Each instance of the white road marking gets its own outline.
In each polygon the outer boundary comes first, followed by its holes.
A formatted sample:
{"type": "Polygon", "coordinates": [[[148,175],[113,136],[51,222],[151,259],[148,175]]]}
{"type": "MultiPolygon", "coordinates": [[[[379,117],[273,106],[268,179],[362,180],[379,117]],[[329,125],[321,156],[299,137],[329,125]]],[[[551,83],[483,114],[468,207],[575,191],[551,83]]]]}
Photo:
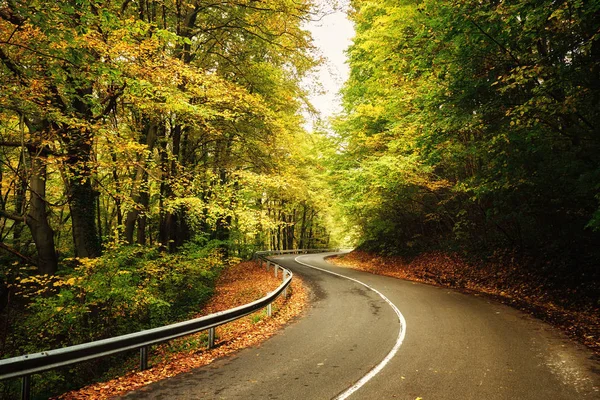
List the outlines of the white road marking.
{"type": "Polygon", "coordinates": [[[385,302],[387,302],[397,315],[400,325],[398,337],[394,346],[382,361],[352,386],[343,392],[334,399],[339,400],[347,399],[351,395],[358,390],[371,379],[379,373],[395,355],[401,346],[406,334],[406,321],[404,317],[397,307],[385,296],[381,292],[358,280],[344,275],[321,268],[310,265],[299,260],[300,257],[307,257],[306,255],[296,257],[295,261],[302,265],[340,277],[347,279],[362,285],[378,294],[385,302]]]}

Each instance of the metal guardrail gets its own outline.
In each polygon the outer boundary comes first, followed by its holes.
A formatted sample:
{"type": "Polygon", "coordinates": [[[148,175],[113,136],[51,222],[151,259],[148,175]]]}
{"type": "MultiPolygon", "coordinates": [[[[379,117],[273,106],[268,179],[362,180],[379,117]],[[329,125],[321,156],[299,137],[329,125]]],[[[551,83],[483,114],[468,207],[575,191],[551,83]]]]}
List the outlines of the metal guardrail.
{"type": "Polygon", "coordinates": [[[302,250],[264,251],[254,253],[254,257],[262,265],[265,261],[267,270],[273,264],[275,277],[278,277],[278,270],[282,270],[282,284],[276,289],[264,297],[248,304],[206,316],[164,326],[119,336],[72,346],[0,360],[0,380],[15,378],[22,378],[21,389],[21,399],[29,400],[31,393],[31,375],[73,364],[136,349],[140,350],[140,370],[148,369],[148,347],[163,342],[202,331],[208,330],[208,348],[214,347],[216,327],[240,318],[266,307],[268,316],[271,316],[271,304],[283,293],[287,298],[287,290],[293,278],[292,272],[266,257],[273,255],[325,252],[330,250],[307,249],[302,250]]]}

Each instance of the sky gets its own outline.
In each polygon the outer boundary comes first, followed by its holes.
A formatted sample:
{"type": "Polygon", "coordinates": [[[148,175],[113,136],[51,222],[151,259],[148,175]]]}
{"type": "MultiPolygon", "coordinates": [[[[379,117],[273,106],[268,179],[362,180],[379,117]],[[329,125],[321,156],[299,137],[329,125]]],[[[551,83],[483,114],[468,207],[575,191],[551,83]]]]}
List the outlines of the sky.
{"type": "MultiPolygon", "coordinates": [[[[312,77],[305,80],[304,83],[307,87],[315,89],[315,80],[321,87],[320,93],[313,93],[310,97],[310,101],[320,114],[320,118],[324,120],[341,111],[341,101],[338,93],[349,74],[349,68],[346,62],[345,50],[350,46],[354,33],[354,29],[345,12],[337,11],[323,17],[318,21],[312,21],[305,26],[312,34],[315,46],[319,49],[320,56],[325,57],[325,63],[315,71],[312,77]]],[[[308,128],[312,127],[315,121],[308,117],[308,128]]]]}

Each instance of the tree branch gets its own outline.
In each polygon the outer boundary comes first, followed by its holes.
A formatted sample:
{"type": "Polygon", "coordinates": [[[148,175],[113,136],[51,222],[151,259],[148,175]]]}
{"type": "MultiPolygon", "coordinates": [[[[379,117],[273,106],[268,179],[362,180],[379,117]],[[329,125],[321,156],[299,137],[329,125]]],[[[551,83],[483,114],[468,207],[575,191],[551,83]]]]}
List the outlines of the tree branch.
{"type": "Polygon", "coordinates": [[[47,146],[40,146],[33,143],[28,142],[23,144],[23,143],[11,141],[0,140],[0,147],[25,147],[33,155],[37,156],[46,157],[50,155],[59,155],[54,151],[47,146]]]}
{"type": "Polygon", "coordinates": [[[35,49],[27,46],[16,43],[12,43],[5,41],[0,41],[0,44],[17,47],[41,56],[44,57],[57,60],[62,61],[73,66],[74,67],[78,68],[79,66],[67,59],[62,57],[52,55],[35,49]]]}
{"type": "Polygon", "coordinates": [[[505,46],[499,42],[493,37],[480,27],[474,20],[470,19],[468,20],[484,35],[488,38],[499,47],[503,51],[513,59],[517,65],[520,65],[520,62],[518,58],[505,46]]]}
{"type": "Polygon", "coordinates": [[[25,80],[24,80],[21,72],[18,68],[6,54],[2,48],[0,48],[0,60],[8,69],[18,79],[21,84],[25,84],[25,80]]]}
{"type": "Polygon", "coordinates": [[[18,26],[22,25],[25,21],[24,18],[21,17],[13,13],[12,10],[7,7],[3,7],[5,8],[0,8],[0,18],[5,20],[13,24],[18,26]]]}
{"type": "Polygon", "coordinates": [[[4,217],[4,218],[12,220],[18,222],[24,223],[26,222],[26,218],[23,216],[10,213],[9,213],[4,210],[0,210],[0,217],[4,217]]]}
{"type": "Polygon", "coordinates": [[[31,258],[27,256],[22,254],[13,248],[1,242],[0,243],[0,249],[3,249],[8,252],[20,258],[30,265],[37,266],[37,262],[31,258]]]}

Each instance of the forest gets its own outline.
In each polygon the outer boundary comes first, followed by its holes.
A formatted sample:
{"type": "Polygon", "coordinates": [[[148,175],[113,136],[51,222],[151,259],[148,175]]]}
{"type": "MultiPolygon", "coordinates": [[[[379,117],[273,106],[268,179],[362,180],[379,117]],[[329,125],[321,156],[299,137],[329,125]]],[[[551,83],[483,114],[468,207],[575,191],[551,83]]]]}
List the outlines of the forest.
{"type": "MultiPolygon", "coordinates": [[[[350,0],[348,13],[357,33],[347,53],[350,75],[341,92],[343,112],[311,130],[305,124],[308,115],[317,113],[302,82],[323,61],[305,25],[338,5],[310,0],[0,0],[0,354],[2,358],[89,341],[181,320],[210,297],[219,273],[257,250],[349,246],[380,255],[414,257],[433,250],[486,260],[509,253],[543,274],[554,271],[577,282],[585,281],[588,298],[598,298],[600,239],[600,1],[350,0]]],[[[65,383],[65,371],[44,378],[47,390],[56,392],[108,371],[97,365],[69,373],[73,381],[65,383]]],[[[15,389],[5,384],[4,395],[15,389]]]]}
{"type": "Polygon", "coordinates": [[[389,253],[417,252],[434,247],[466,247],[488,252],[498,248],[511,248],[559,257],[596,269],[600,254],[600,25],[598,17],[600,3],[596,1],[457,1],[354,1],[352,17],[357,34],[348,52],[351,72],[343,91],[345,113],[334,123],[344,151],[335,161],[336,187],[344,211],[360,229],[362,247],[389,253]]]}
{"type": "Polygon", "coordinates": [[[346,215],[358,238],[358,249],[343,260],[367,271],[487,295],[525,311],[562,329],[565,333],[600,353],[600,77],[600,1],[555,1],[505,0],[484,2],[468,0],[424,1],[353,0],[350,15],[357,33],[348,51],[350,75],[342,91],[344,111],[333,123],[340,151],[331,160],[332,183],[341,215],[346,215]]]}
{"type": "MultiPolygon", "coordinates": [[[[324,135],[305,132],[302,112],[312,112],[299,81],[320,61],[302,24],[322,11],[308,1],[123,0],[119,1],[62,0],[58,1],[0,0],[0,316],[0,353],[4,358],[122,334],[183,319],[211,296],[214,281],[223,268],[261,249],[326,247],[329,243],[327,191],[319,176],[324,175],[319,147],[324,135]]],[[[64,373],[45,378],[47,390],[65,383],[64,373]]],[[[71,385],[87,376],[104,372],[85,370],[71,374],[71,385]]]]}

